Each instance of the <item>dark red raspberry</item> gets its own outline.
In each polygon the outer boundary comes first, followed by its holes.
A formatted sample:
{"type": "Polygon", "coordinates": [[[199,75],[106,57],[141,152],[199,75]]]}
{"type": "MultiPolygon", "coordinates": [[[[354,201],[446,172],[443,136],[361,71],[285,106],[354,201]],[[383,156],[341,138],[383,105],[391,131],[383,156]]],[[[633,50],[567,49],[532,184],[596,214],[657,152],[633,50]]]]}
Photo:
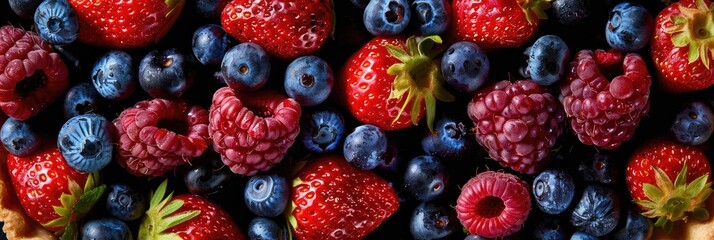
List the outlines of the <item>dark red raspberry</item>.
{"type": "Polygon", "coordinates": [[[480,145],[487,149],[490,157],[498,161],[502,165],[523,173],[532,174],[542,169],[545,164],[544,160],[549,154],[550,150],[562,132],[562,123],[564,119],[564,112],[553,96],[545,88],[540,86],[532,80],[521,80],[513,83],[506,81],[500,81],[477,92],[468,105],[468,112],[470,119],[474,122],[476,138],[480,145]]]}
{"type": "Polygon", "coordinates": [[[647,114],[649,107],[649,99],[651,80],[644,61],[639,55],[631,53],[622,58],[620,53],[612,51],[606,52],[602,50],[581,50],[574,61],[570,65],[571,69],[569,75],[560,85],[561,92],[559,98],[570,121],[570,125],[582,143],[601,147],[605,149],[614,149],[631,138],[643,115],[647,114]]]}
{"type": "Polygon", "coordinates": [[[294,100],[274,91],[250,92],[236,92],[227,86],[220,89],[214,94],[209,117],[209,132],[212,139],[214,150],[220,154],[223,162],[235,173],[248,176],[254,175],[260,171],[266,171],[282,160],[288,150],[293,144],[295,139],[299,132],[299,121],[301,113],[300,105],[294,100]]]}
{"type": "Polygon", "coordinates": [[[138,102],[134,107],[126,109],[113,122],[119,136],[118,141],[117,161],[132,174],[137,175],[161,176],[166,172],[175,169],[179,166],[188,163],[195,157],[202,155],[210,143],[208,132],[208,111],[198,106],[190,106],[182,101],[171,101],[163,99],[153,99],[155,100],[138,102]]]}
{"type": "Polygon", "coordinates": [[[68,86],[68,69],[57,53],[35,33],[7,25],[0,27],[0,107],[4,113],[13,118],[20,120],[25,120],[35,115],[65,92],[68,86]]]}

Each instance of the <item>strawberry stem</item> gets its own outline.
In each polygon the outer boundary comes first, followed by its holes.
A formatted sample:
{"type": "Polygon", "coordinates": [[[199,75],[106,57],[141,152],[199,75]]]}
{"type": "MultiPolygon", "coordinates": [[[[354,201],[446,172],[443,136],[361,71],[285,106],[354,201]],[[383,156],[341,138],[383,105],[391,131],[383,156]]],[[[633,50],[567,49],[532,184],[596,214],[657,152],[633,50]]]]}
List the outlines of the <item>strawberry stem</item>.
{"type": "Polygon", "coordinates": [[[521,7],[524,13],[529,24],[533,24],[536,19],[547,19],[547,15],[544,11],[551,7],[551,0],[522,0],[521,7]]]}
{"type": "Polygon", "coordinates": [[[671,40],[674,46],[679,48],[684,47],[688,47],[688,60],[690,64],[700,59],[707,70],[709,67],[710,57],[714,57],[714,4],[707,6],[704,0],[697,0],[695,9],[679,5],[680,15],[671,17],[673,25],[665,30],[665,32],[672,34],[671,40]]]}
{"type": "Polygon", "coordinates": [[[138,235],[138,239],[181,239],[176,233],[164,232],[172,227],[176,226],[198,216],[202,212],[199,210],[184,211],[177,213],[176,212],[183,206],[184,202],[180,200],[173,200],[173,191],[166,196],[165,197],[168,181],[164,180],[159,186],[156,191],[150,194],[150,205],[140,226],[138,235]]]}

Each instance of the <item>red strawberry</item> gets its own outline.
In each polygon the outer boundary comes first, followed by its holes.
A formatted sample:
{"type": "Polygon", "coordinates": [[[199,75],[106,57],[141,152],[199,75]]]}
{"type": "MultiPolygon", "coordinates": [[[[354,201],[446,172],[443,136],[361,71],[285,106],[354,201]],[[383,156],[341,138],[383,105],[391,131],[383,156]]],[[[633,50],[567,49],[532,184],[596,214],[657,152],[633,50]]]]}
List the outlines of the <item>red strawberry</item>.
{"type": "Polygon", "coordinates": [[[186,0],[157,0],[123,1],[77,0],[67,0],[76,11],[80,25],[79,40],[87,44],[110,48],[136,48],[143,47],[160,40],[172,26],[180,14],[186,0]]]}
{"type": "Polygon", "coordinates": [[[548,18],[544,10],[550,7],[549,0],[454,0],[452,7],[453,10],[452,33],[456,41],[467,40],[477,43],[481,47],[488,49],[507,48],[520,46],[530,39],[538,29],[540,19],[548,18]]]}
{"type": "Polygon", "coordinates": [[[403,129],[418,124],[426,111],[428,128],[432,129],[435,113],[437,99],[443,101],[453,101],[454,97],[442,87],[444,80],[439,69],[439,64],[431,59],[439,53],[431,49],[435,45],[441,43],[441,38],[437,36],[429,36],[419,41],[414,37],[407,39],[400,37],[376,37],[371,40],[349,58],[341,71],[341,76],[337,82],[337,94],[341,97],[349,112],[362,123],[375,125],[384,130],[394,130],[403,129]]]}
{"type": "Polygon", "coordinates": [[[232,0],[224,9],[221,16],[222,25],[226,32],[240,41],[256,43],[265,49],[271,56],[284,59],[292,59],[316,52],[323,44],[331,33],[333,28],[333,5],[331,0],[232,0]]]}
{"type": "Polygon", "coordinates": [[[651,43],[651,54],[660,76],[660,83],[664,90],[673,93],[679,93],[704,89],[714,84],[714,67],[710,66],[710,61],[714,54],[714,49],[712,44],[714,40],[714,8],[708,0],[677,1],[663,9],[656,18],[655,29],[651,43]]]}
{"type": "Polygon", "coordinates": [[[658,139],[649,142],[637,149],[628,162],[626,174],[626,183],[631,196],[643,211],[644,216],[658,219],[654,226],[662,226],[666,232],[672,229],[672,222],[687,219],[688,213],[692,213],[693,217],[704,221],[709,218],[708,210],[703,206],[712,192],[711,183],[711,170],[709,161],[703,152],[691,146],[668,140],[658,139]]]}
{"type": "Polygon", "coordinates": [[[479,174],[470,180],[461,188],[461,192],[457,200],[456,210],[457,216],[463,225],[470,233],[489,238],[501,238],[513,234],[522,228],[529,214],[531,207],[529,188],[528,184],[514,175],[500,172],[487,171],[479,174]]]}
{"type": "Polygon", "coordinates": [[[7,160],[7,165],[11,180],[21,204],[29,217],[57,235],[64,235],[68,237],[77,236],[77,223],[93,206],[101,197],[105,189],[104,185],[96,186],[97,174],[90,174],[79,172],[68,166],[61,154],[55,145],[47,145],[37,151],[30,156],[24,157],[19,157],[9,154],[7,160]]]}
{"type": "Polygon", "coordinates": [[[145,215],[140,226],[137,239],[172,239],[195,240],[213,240],[217,239],[234,240],[238,240],[247,239],[243,232],[237,226],[228,213],[215,204],[200,196],[191,194],[185,194],[177,196],[173,196],[173,191],[166,196],[167,186],[167,180],[163,181],[156,191],[151,193],[150,200],[150,206],[145,215]]]}
{"type": "Polygon", "coordinates": [[[329,156],[321,158],[310,160],[293,181],[293,185],[288,220],[297,239],[362,239],[396,211],[399,206],[399,198],[393,188],[384,180],[371,171],[364,171],[354,167],[341,157],[329,156]]]}

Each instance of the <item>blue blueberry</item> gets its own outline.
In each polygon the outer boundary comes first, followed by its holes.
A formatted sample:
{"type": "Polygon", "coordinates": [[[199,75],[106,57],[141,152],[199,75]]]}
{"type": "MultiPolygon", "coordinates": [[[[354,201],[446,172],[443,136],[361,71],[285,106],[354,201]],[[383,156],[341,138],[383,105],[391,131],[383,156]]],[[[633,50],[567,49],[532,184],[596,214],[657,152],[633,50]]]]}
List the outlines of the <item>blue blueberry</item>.
{"type": "Polygon", "coordinates": [[[533,79],[537,84],[544,86],[548,86],[560,80],[567,72],[569,57],[570,53],[568,47],[562,39],[553,35],[546,35],[541,37],[530,47],[526,51],[528,56],[527,65],[525,69],[524,77],[533,79]]]}
{"type": "Polygon", "coordinates": [[[566,210],[570,204],[573,198],[575,190],[575,185],[571,176],[564,171],[551,169],[542,172],[533,180],[533,195],[539,208],[544,212],[550,214],[558,214],[566,210]]]}
{"type": "Polygon", "coordinates": [[[209,161],[204,161],[201,163],[194,163],[184,175],[184,182],[190,193],[201,195],[207,195],[215,193],[223,189],[227,184],[233,174],[228,168],[222,167],[224,166],[220,159],[213,159],[209,161]]]}
{"type": "Polygon", "coordinates": [[[40,145],[41,141],[40,137],[27,122],[18,120],[11,118],[7,118],[0,129],[0,139],[5,149],[10,153],[16,156],[26,156],[34,152],[40,145]]]}
{"type": "Polygon", "coordinates": [[[441,60],[441,71],[447,83],[455,89],[463,93],[473,93],[482,86],[487,80],[490,69],[490,63],[488,58],[484,51],[475,43],[467,41],[461,41],[451,45],[446,51],[441,60]]]}
{"type": "Polygon", "coordinates": [[[248,232],[247,230],[248,239],[255,240],[276,240],[289,239],[285,231],[274,221],[268,218],[261,217],[257,217],[250,221],[248,228],[248,232]]]}
{"type": "Polygon", "coordinates": [[[125,221],[131,221],[140,218],[145,212],[147,205],[146,200],[143,194],[124,184],[118,183],[120,184],[113,184],[108,187],[108,192],[107,197],[106,208],[108,212],[112,217],[125,221]]]}
{"type": "Polygon", "coordinates": [[[244,90],[253,91],[263,87],[266,83],[270,74],[271,68],[269,57],[262,47],[253,43],[241,43],[231,48],[224,56],[221,63],[221,71],[216,75],[221,79],[230,87],[236,90],[244,90]]]}
{"type": "Polygon", "coordinates": [[[9,0],[9,5],[12,11],[16,14],[22,18],[28,19],[32,19],[38,6],[44,1],[42,0],[9,0]]]}
{"type": "Polygon", "coordinates": [[[316,153],[329,152],[335,150],[339,145],[344,137],[345,129],[345,123],[343,117],[339,112],[328,109],[323,110],[317,110],[311,111],[309,110],[303,115],[301,125],[303,145],[309,150],[316,153]]]}
{"type": "Polygon", "coordinates": [[[468,132],[464,124],[451,118],[441,118],[436,124],[435,133],[427,131],[426,135],[421,142],[422,147],[425,153],[434,156],[444,159],[458,158],[464,156],[470,148],[472,137],[467,136],[468,132]]]}
{"type": "Polygon", "coordinates": [[[584,158],[580,163],[578,168],[583,178],[586,182],[593,183],[600,183],[609,185],[615,183],[618,175],[618,169],[615,165],[615,162],[609,154],[605,153],[595,153],[592,158],[584,158]]]}
{"type": "Polygon", "coordinates": [[[366,7],[363,14],[363,21],[366,28],[373,36],[392,36],[397,35],[404,31],[409,24],[411,14],[410,5],[407,0],[371,0],[366,7]]]}
{"type": "Polygon", "coordinates": [[[590,0],[554,0],[551,4],[551,8],[555,16],[559,23],[566,25],[574,25],[582,22],[590,16],[590,12],[591,6],[590,0]]]}
{"type": "Polygon", "coordinates": [[[288,203],[289,197],[289,187],[285,178],[276,174],[270,174],[266,175],[255,175],[251,177],[246,185],[244,195],[245,202],[249,210],[258,216],[269,217],[275,217],[283,213],[288,203]]]}
{"type": "Polygon", "coordinates": [[[643,6],[629,2],[624,2],[615,6],[610,12],[610,16],[606,26],[606,38],[609,45],[616,50],[626,52],[632,52],[640,50],[649,42],[654,28],[654,21],[652,15],[643,6]]]}
{"type": "Polygon", "coordinates": [[[294,99],[303,106],[315,106],[325,101],[331,93],[333,86],[333,73],[328,63],[316,56],[302,56],[292,61],[288,66],[286,70],[284,85],[285,90],[288,96],[294,99]]]}
{"type": "Polygon", "coordinates": [[[650,239],[652,235],[653,231],[653,223],[647,218],[642,215],[639,210],[630,208],[628,211],[627,217],[625,225],[621,230],[614,234],[614,239],[621,240],[637,240],[650,239]]]}
{"type": "Polygon", "coordinates": [[[443,238],[455,232],[458,226],[460,226],[454,212],[453,208],[448,208],[444,206],[428,202],[423,202],[414,209],[411,217],[410,226],[410,231],[413,238],[419,240],[430,240],[443,238]]]}
{"type": "Polygon", "coordinates": [[[196,12],[202,17],[208,19],[216,19],[220,18],[221,12],[228,2],[228,0],[195,0],[195,6],[196,12]]]}
{"type": "Polygon", "coordinates": [[[125,99],[132,95],[136,88],[135,71],[131,56],[127,53],[119,50],[115,50],[107,53],[98,59],[93,68],[91,77],[93,85],[99,93],[105,98],[116,101],[125,99]]]}
{"type": "Polygon", "coordinates": [[[83,172],[95,172],[100,170],[106,166],[112,159],[113,155],[112,132],[113,127],[107,119],[100,115],[94,114],[86,114],[70,118],[62,127],[59,132],[57,140],[58,148],[70,167],[83,172]]]}
{"type": "Polygon", "coordinates": [[[567,230],[568,228],[567,223],[558,218],[551,216],[541,218],[537,218],[535,225],[533,227],[533,238],[536,239],[560,240],[564,240],[568,239],[569,234],[567,230]]]}
{"type": "Polygon", "coordinates": [[[684,106],[682,110],[676,115],[675,119],[670,128],[676,139],[680,142],[691,145],[699,145],[707,141],[711,136],[714,129],[714,114],[709,106],[705,102],[695,101],[697,102],[692,102],[684,106]]]}
{"type": "Polygon", "coordinates": [[[570,223],[579,230],[597,237],[603,236],[613,231],[619,222],[620,214],[620,210],[619,199],[613,190],[604,187],[591,185],[586,187],[578,203],[574,209],[570,217],[570,223]]]}
{"type": "Polygon", "coordinates": [[[450,23],[451,13],[451,6],[447,0],[415,0],[413,3],[415,15],[419,22],[419,28],[423,36],[436,35],[442,35],[448,28],[450,23]]]}
{"type": "Polygon", "coordinates": [[[598,240],[598,238],[594,236],[587,233],[578,231],[579,232],[575,232],[571,237],[570,240],[598,240]]]}
{"type": "Polygon", "coordinates": [[[438,158],[428,155],[422,155],[411,159],[407,164],[403,180],[406,187],[418,201],[430,201],[439,198],[445,193],[449,180],[449,175],[445,167],[438,158]]]}
{"type": "Polygon", "coordinates": [[[84,82],[76,85],[69,89],[65,97],[64,104],[64,114],[66,118],[71,118],[75,116],[91,113],[97,113],[97,112],[101,105],[101,97],[92,84],[84,82]]]}
{"type": "Polygon", "coordinates": [[[346,138],[343,147],[343,153],[346,160],[354,166],[364,170],[369,170],[373,169],[385,161],[384,156],[387,151],[387,138],[385,134],[379,127],[369,124],[365,124],[359,126],[351,133],[346,138]]]}
{"type": "Polygon", "coordinates": [[[156,50],[152,51],[145,56],[140,63],[138,77],[140,85],[152,98],[177,98],[182,96],[190,87],[193,83],[193,76],[190,67],[193,57],[188,57],[176,48],[160,51],[156,50]]]}
{"type": "Polygon", "coordinates": [[[194,54],[198,61],[205,65],[219,65],[228,49],[233,45],[233,39],[225,31],[221,26],[214,24],[207,24],[196,29],[193,35],[192,44],[192,49],[194,54]]]}
{"type": "Polygon", "coordinates": [[[34,21],[37,31],[42,39],[48,43],[54,45],[64,45],[69,44],[76,40],[79,30],[79,22],[76,13],[66,0],[44,0],[37,8],[34,14],[34,21]]]}
{"type": "Polygon", "coordinates": [[[488,240],[490,239],[481,236],[475,235],[468,235],[463,239],[466,240],[488,240]]]}
{"type": "Polygon", "coordinates": [[[84,225],[81,232],[82,240],[94,240],[98,239],[107,240],[133,240],[133,236],[131,231],[128,225],[122,221],[114,218],[103,218],[87,221],[84,225]]]}
{"type": "Polygon", "coordinates": [[[384,161],[379,164],[376,168],[383,171],[394,173],[401,173],[402,161],[402,154],[400,151],[401,149],[398,142],[388,140],[387,150],[383,156],[384,161]]]}

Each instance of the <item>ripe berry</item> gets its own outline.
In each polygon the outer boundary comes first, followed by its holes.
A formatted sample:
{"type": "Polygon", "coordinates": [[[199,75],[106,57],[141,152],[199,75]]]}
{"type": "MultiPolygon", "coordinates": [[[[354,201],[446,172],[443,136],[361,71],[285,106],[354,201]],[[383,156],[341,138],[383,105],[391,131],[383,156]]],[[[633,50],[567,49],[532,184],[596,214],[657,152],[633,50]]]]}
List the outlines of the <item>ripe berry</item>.
{"type": "Polygon", "coordinates": [[[552,5],[552,10],[555,16],[559,23],[566,25],[574,25],[584,21],[590,16],[591,0],[553,0],[552,5]]]}
{"type": "Polygon", "coordinates": [[[334,151],[340,144],[344,136],[345,130],[345,123],[342,116],[339,112],[332,110],[326,109],[324,110],[318,110],[308,111],[302,116],[300,127],[303,131],[301,132],[303,145],[309,150],[318,153],[334,151]]]}
{"type": "Polygon", "coordinates": [[[117,101],[125,99],[132,95],[135,90],[137,85],[135,75],[135,71],[131,56],[126,52],[117,50],[113,50],[105,54],[98,59],[93,68],[91,78],[94,86],[97,92],[107,99],[117,101]]]}
{"type": "Polygon", "coordinates": [[[448,0],[415,0],[412,4],[415,17],[418,21],[418,26],[422,36],[439,35],[443,34],[449,27],[451,19],[451,7],[448,0]]]}
{"type": "Polygon", "coordinates": [[[550,214],[558,214],[566,210],[572,201],[575,190],[575,185],[571,176],[566,172],[559,170],[545,170],[538,175],[533,181],[533,195],[539,208],[544,212],[550,214]]]}
{"type": "Polygon", "coordinates": [[[34,14],[34,23],[41,38],[50,44],[55,45],[64,45],[69,44],[76,40],[79,30],[79,22],[76,13],[66,0],[44,0],[37,8],[34,14]]]}
{"type": "Polygon", "coordinates": [[[270,174],[266,175],[255,175],[251,177],[246,185],[244,195],[245,202],[249,210],[258,216],[269,217],[275,217],[283,213],[288,203],[289,197],[289,187],[285,178],[276,174],[270,174]]]}
{"type": "Polygon", "coordinates": [[[582,158],[580,163],[578,169],[582,176],[585,181],[591,183],[612,184],[617,180],[618,170],[615,165],[615,159],[610,155],[606,153],[594,153],[592,158],[582,158]]]}
{"type": "Polygon", "coordinates": [[[195,6],[196,12],[202,17],[208,19],[216,19],[220,18],[220,14],[227,4],[228,4],[229,0],[195,0],[195,6]]]}
{"type": "Polygon", "coordinates": [[[5,149],[10,153],[16,156],[21,157],[29,155],[39,148],[41,141],[39,136],[27,122],[18,120],[9,117],[2,125],[0,129],[0,139],[5,149]]]}
{"type": "Polygon", "coordinates": [[[346,138],[343,147],[343,153],[346,160],[354,166],[364,170],[369,170],[373,169],[385,161],[384,157],[387,150],[387,138],[384,132],[379,128],[373,125],[367,124],[356,127],[346,138]]]}
{"type": "Polygon", "coordinates": [[[229,49],[222,59],[221,66],[221,71],[217,75],[218,78],[223,80],[227,85],[233,89],[241,91],[254,91],[263,87],[267,81],[271,71],[271,66],[268,55],[259,45],[252,43],[242,43],[229,49]]]}
{"type": "Polygon", "coordinates": [[[423,155],[414,158],[408,162],[405,171],[403,181],[407,190],[409,190],[416,199],[423,202],[430,201],[441,197],[446,190],[449,182],[449,175],[442,163],[437,158],[427,155],[423,155]]]}
{"type": "Polygon", "coordinates": [[[651,14],[641,5],[629,2],[622,2],[614,7],[610,12],[610,16],[606,26],[606,38],[609,45],[616,50],[626,52],[634,52],[643,48],[650,40],[654,27],[654,20],[651,14]]]}
{"type": "Polygon", "coordinates": [[[608,188],[597,186],[587,186],[584,191],[570,218],[570,223],[579,230],[597,237],[603,236],[614,230],[618,223],[620,216],[619,198],[614,191],[608,188]]]}
{"type": "Polygon", "coordinates": [[[583,232],[577,231],[579,232],[575,232],[571,237],[570,240],[598,240],[598,238],[590,234],[583,232]]]}
{"type": "Polygon", "coordinates": [[[249,239],[273,240],[290,239],[286,236],[286,232],[274,221],[268,218],[260,217],[255,217],[248,225],[248,229],[247,234],[249,239]]]}
{"type": "Polygon", "coordinates": [[[125,184],[120,183],[116,184],[113,184],[108,187],[107,195],[106,208],[108,212],[112,217],[125,221],[131,221],[140,218],[145,212],[147,205],[144,195],[125,184]]]}
{"type": "Polygon", "coordinates": [[[84,225],[81,232],[82,240],[91,240],[95,239],[112,240],[132,240],[133,236],[131,231],[128,225],[122,221],[114,218],[103,218],[87,221],[84,225]]]}
{"type": "Polygon", "coordinates": [[[87,114],[73,117],[66,122],[60,130],[57,139],[58,148],[70,167],[83,172],[95,172],[100,170],[106,166],[113,158],[113,129],[107,119],[100,115],[94,114],[87,114]]]}
{"type": "Polygon", "coordinates": [[[442,159],[463,158],[471,148],[473,138],[466,135],[470,133],[467,129],[464,123],[455,120],[451,118],[446,117],[439,120],[436,125],[434,134],[428,130],[421,142],[421,146],[425,153],[442,159]]]}
{"type": "Polygon", "coordinates": [[[428,240],[445,238],[456,231],[458,223],[452,208],[448,208],[442,205],[428,202],[421,202],[414,210],[411,216],[410,225],[410,231],[413,238],[419,240],[428,240]]]}
{"type": "Polygon", "coordinates": [[[92,84],[83,82],[76,85],[69,89],[65,97],[64,104],[64,114],[67,119],[71,118],[75,116],[91,113],[97,113],[101,106],[101,97],[92,84]]]}
{"type": "Polygon", "coordinates": [[[409,24],[411,14],[410,5],[407,0],[370,0],[364,11],[363,17],[363,21],[366,28],[373,36],[394,36],[404,31],[409,24]]]}
{"type": "Polygon", "coordinates": [[[142,60],[139,66],[138,78],[141,86],[148,94],[154,98],[176,98],[180,97],[190,88],[193,83],[193,76],[190,67],[193,58],[187,56],[174,47],[170,49],[161,51],[155,50],[147,54],[142,60]]]}
{"type": "Polygon", "coordinates": [[[557,217],[548,215],[531,222],[535,222],[535,226],[533,226],[533,239],[547,239],[556,240],[561,239],[565,240],[569,234],[568,227],[569,224],[557,217]]]}
{"type": "Polygon", "coordinates": [[[490,69],[490,62],[485,52],[475,43],[468,41],[461,41],[451,45],[446,51],[441,60],[441,71],[447,83],[455,89],[463,93],[472,93],[479,89],[487,80],[490,69]]]}
{"type": "Polygon", "coordinates": [[[680,112],[676,116],[674,121],[671,126],[670,130],[679,142],[691,145],[699,145],[707,141],[711,136],[714,131],[714,114],[709,106],[703,102],[697,101],[686,104],[680,112]]]}
{"type": "Polygon", "coordinates": [[[562,79],[567,72],[567,68],[570,55],[569,49],[565,42],[560,38],[554,35],[546,35],[541,37],[530,47],[526,51],[527,56],[528,54],[527,66],[524,73],[524,77],[531,78],[540,85],[544,86],[548,86],[562,79]]]}
{"type": "Polygon", "coordinates": [[[223,163],[217,158],[213,159],[201,161],[196,161],[197,163],[191,165],[189,169],[185,172],[183,180],[189,192],[199,195],[207,195],[215,193],[224,188],[231,178],[232,174],[229,169],[224,167],[223,163]]]}
{"type": "Polygon", "coordinates": [[[23,18],[28,19],[32,19],[37,8],[43,1],[44,0],[9,0],[9,3],[10,7],[14,13],[23,18]]]}
{"type": "Polygon", "coordinates": [[[614,235],[616,239],[620,240],[633,239],[650,239],[652,235],[653,231],[653,223],[647,218],[642,215],[639,210],[632,208],[628,209],[627,218],[625,222],[625,226],[619,231],[614,235]]]}
{"type": "Polygon", "coordinates": [[[228,49],[233,45],[233,40],[225,31],[221,26],[214,24],[207,24],[196,29],[193,34],[192,43],[192,50],[198,61],[204,65],[219,65],[228,49]]]}
{"type": "Polygon", "coordinates": [[[288,96],[294,99],[303,106],[315,106],[325,101],[329,96],[332,90],[334,81],[333,77],[333,73],[328,63],[319,57],[310,55],[311,56],[303,56],[296,59],[291,62],[286,69],[284,85],[285,90],[288,96]]]}

